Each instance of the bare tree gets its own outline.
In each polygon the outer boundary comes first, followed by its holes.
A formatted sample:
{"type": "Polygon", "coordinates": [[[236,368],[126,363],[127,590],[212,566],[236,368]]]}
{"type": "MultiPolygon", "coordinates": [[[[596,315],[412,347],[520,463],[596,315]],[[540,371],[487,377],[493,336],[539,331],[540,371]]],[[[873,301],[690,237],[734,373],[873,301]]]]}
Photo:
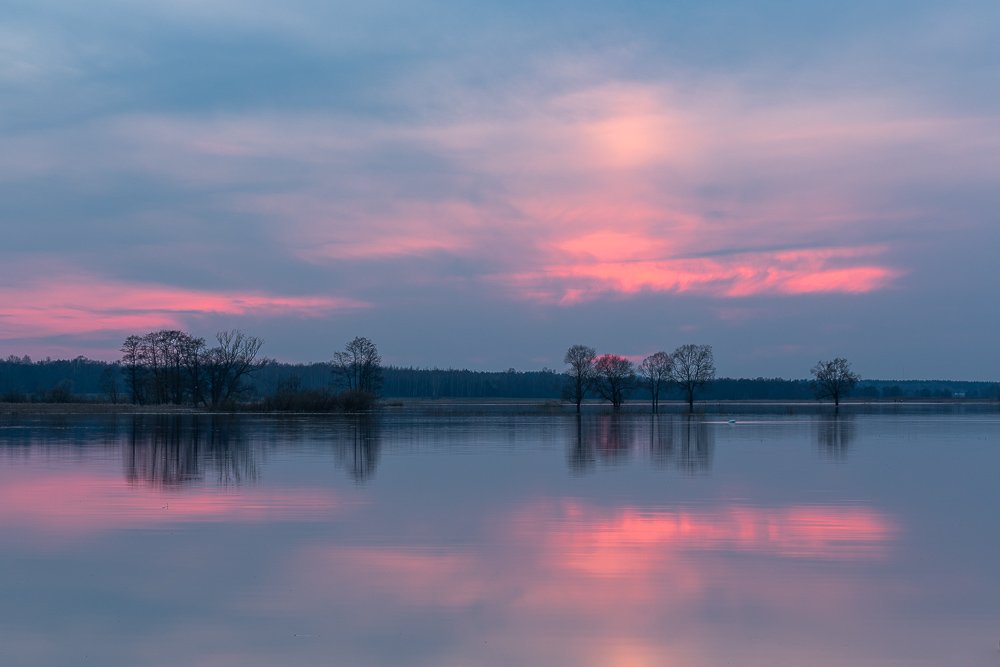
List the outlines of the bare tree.
{"type": "Polygon", "coordinates": [[[841,398],[849,394],[860,380],[860,376],[852,371],[850,364],[845,358],[838,357],[830,361],[820,361],[810,370],[813,377],[813,387],[818,399],[830,398],[835,402],[835,408],[839,410],[839,405],[841,398]]]}
{"type": "Polygon", "coordinates": [[[612,403],[615,412],[619,412],[625,399],[636,383],[636,375],[633,363],[621,355],[603,354],[594,361],[594,380],[593,385],[601,396],[612,403]]]}
{"type": "Polygon", "coordinates": [[[582,402],[586,395],[587,390],[594,378],[594,362],[597,355],[594,348],[578,344],[570,347],[565,354],[564,361],[569,367],[568,371],[571,397],[576,405],[576,412],[580,414],[582,402]]]}
{"type": "Polygon", "coordinates": [[[133,404],[142,404],[146,402],[145,383],[145,369],[141,350],[142,346],[142,337],[137,335],[129,335],[121,346],[122,358],[121,363],[126,372],[126,379],[133,404]]]}
{"type": "Polygon", "coordinates": [[[134,403],[184,403],[186,399],[197,405],[200,400],[200,357],[204,349],[204,339],[192,337],[185,332],[176,330],[161,330],[140,335],[129,336],[123,344],[121,364],[125,371],[127,383],[134,403]]]}
{"type": "Polygon", "coordinates": [[[227,403],[236,398],[245,388],[243,382],[246,378],[261,366],[263,362],[256,359],[263,342],[259,337],[245,335],[242,331],[233,329],[219,332],[217,336],[218,345],[204,352],[201,356],[200,366],[203,367],[208,401],[212,407],[218,407],[227,403]]]}
{"type": "Polygon", "coordinates": [[[651,396],[652,411],[654,414],[658,412],[659,398],[662,388],[671,378],[672,360],[666,352],[660,351],[647,357],[640,363],[639,370],[649,388],[651,396]]]}
{"type": "Polygon", "coordinates": [[[716,369],[714,363],[712,347],[708,345],[701,345],[687,344],[679,347],[671,354],[672,362],[670,376],[671,380],[679,386],[684,393],[688,404],[688,412],[693,412],[694,395],[697,388],[709,382],[715,378],[716,369]]]}
{"type": "Polygon", "coordinates": [[[334,354],[333,363],[334,372],[340,377],[348,390],[366,393],[373,396],[377,394],[380,388],[382,379],[381,368],[382,360],[376,346],[370,339],[363,337],[356,337],[346,345],[345,350],[334,354]]]}
{"type": "Polygon", "coordinates": [[[101,372],[100,377],[100,386],[108,401],[113,404],[119,403],[119,378],[121,375],[121,366],[117,361],[104,367],[101,372]]]}

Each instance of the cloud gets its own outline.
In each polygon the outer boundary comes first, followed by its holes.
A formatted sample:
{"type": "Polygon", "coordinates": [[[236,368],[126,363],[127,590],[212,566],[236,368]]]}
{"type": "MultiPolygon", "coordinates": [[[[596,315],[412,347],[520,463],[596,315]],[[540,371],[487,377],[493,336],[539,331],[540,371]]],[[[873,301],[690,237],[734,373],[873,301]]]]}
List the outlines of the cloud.
{"type": "MultiPolygon", "coordinates": [[[[541,304],[564,303],[591,330],[603,326],[584,304],[654,297],[676,308],[679,294],[704,299],[712,313],[735,299],[765,296],[802,315],[780,331],[794,344],[823,339],[796,295],[890,296],[898,327],[911,326],[928,282],[962,280],[962,285],[986,284],[986,268],[930,272],[928,255],[994,245],[999,138],[988,25],[997,12],[982,2],[960,7],[934,3],[903,19],[883,5],[861,14],[813,7],[775,19],[748,8],[628,6],[579,12],[557,4],[528,14],[509,5],[429,6],[419,11],[387,3],[352,7],[270,2],[100,2],[92,13],[44,0],[20,13],[0,71],[4,116],[0,195],[7,253],[48,251],[122,284],[188,285],[200,292],[294,293],[301,284],[337,285],[337,293],[379,306],[407,301],[418,284],[422,303],[454,311],[455,293],[527,316],[541,304]],[[109,262],[109,245],[125,259],[109,262]]],[[[542,330],[530,341],[497,364],[519,365],[556,342],[542,330]]],[[[720,343],[738,323],[702,316],[676,326],[720,327],[720,343]]],[[[400,353],[417,364],[427,339],[400,353]]],[[[510,340],[512,329],[499,326],[496,340],[510,340]]]]}
{"type": "Polygon", "coordinates": [[[154,284],[128,283],[75,273],[66,273],[58,276],[40,278],[33,276],[21,284],[0,287],[0,299],[5,304],[0,316],[0,338],[12,339],[101,332],[134,332],[167,327],[179,327],[192,318],[209,315],[222,315],[236,317],[252,316],[268,318],[319,316],[338,310],[364,308],[367,304],[350,298],[322,296],[298,296],[236,291],[229,292],[202,290],[154,284]]]}
{"type": "Polygon", "coordinates": [[[559,244],[556,255],[562,254],[564,262],[549,264],[537,272],[497,277],[500,281],[527,298],[546,303],[572,304],[610,294],[634,294],[642,292],[694,293],[716,298],[738,298],[768,294],[785,295],[828,293],[864,293],[886,288],[902,273],[897,269],[868,262],[883,251],[878,248],[835,248],[759,253],[741,253],[719,258],[709,257],[654,260],[640,258],[663,244],[656,239],[643,240],[632,237],[591,235],[559,244]],[[599,242],[597,246],[591,245],[596,238],[599,242]]]}

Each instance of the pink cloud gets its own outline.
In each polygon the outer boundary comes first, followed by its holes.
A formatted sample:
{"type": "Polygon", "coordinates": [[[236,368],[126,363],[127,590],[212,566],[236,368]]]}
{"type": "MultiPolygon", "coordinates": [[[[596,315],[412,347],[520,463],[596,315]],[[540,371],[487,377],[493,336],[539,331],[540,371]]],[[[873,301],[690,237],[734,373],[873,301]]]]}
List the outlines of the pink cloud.
{"type": "MultiPolygon", "coordinates": [[[[202,117],[128,116],[92,127],[76,142],[101,141],[102,151],[80,150],[66,156],[69,137],[21,139],[14,155],[0,158],[0,172],[14,172],[38,161],[38,169],[81,174],[130,166],[179,183],[224,188],[214,202],[228,212],[253,213],[273,231],[273,243],[291,255],[314,264],[455,254],[483,267],[516,298],[569,304],[609,295],[643,292],[694,293],[722,299],[759,294],[866,293],[891,287],[904,271],[883,261],[884,250],[870,248],[872,229],[878,226],[881,238],[931,214],[893,197],[895,191],[985,178],[996,143],[982,141],[993,120],[928,117],[890,98],[779,98],[762,107],[755,92],[726,82],[702,85],[694,95],[668,81],[645,83],[592,79],[575,87],[524,89],[516,104],[494,104],[471,113],[429,117],[410,125],[315,115],[253,114],[202,117]],[[427,188],[414,191],[409,180],[366,165],[372,156],[399,150],[416,158],[405,169],[419,170],[423,154],[434,172],[427,188]],[[835,244],[864,251],[855,257],[823,255],[822,248],[835,244]],[[798,256],[752,251],[752,247],[804,247],[798,256]],[[275,164],[290,165],[299,176],[291,184],[275,164]],[[729,255],[734,246],[748,251],[729,255]]],[[[286,302],[282,307],[273,295],[253,308],[302,312],[323,304],[286,302]]],[[[139,316],[153,327],[169,323],[174,315],[157,309],[139,316]]],[[[367,284],[383,277],[371,272],[356,279],[367,284]]],[[[74,320],[73,312],[63,312],[59,321],[74,320]]]]}
{"type": "Polygon", "coordinates": [[[287,315],[302,316],[325,314],[334,310],[366,307],[363,302],[345,298],[320,296],[301,297],[270,294],[261,292],[229,292],[187,289],[155,284],[127,283],[90,276],[70,274],[57,278],[46,278],[20,286],[0,287],[0,338],[22,338],[110,331],[138,331],[163,327],[181,326],[185,317],[201,315],[256,316],[270,317],[287,315]]]}
{"type": "Polygon", "coordinates": [[[540,271],[497,277],[525,297],[544,302],[570,304],[610,294],[632,294],[643,292],[697,293],[720,298],[737,298],[766,294],[863,293],[888,288],[902,271],[872,261],[884,251],[877,247],[807,249],[794,251],[741,253],[722,257],[712,257],[653,260],[645,258],[665,245],[659,239],[616,234],[612,235],[589,235],[558,244],[540,271]]]}

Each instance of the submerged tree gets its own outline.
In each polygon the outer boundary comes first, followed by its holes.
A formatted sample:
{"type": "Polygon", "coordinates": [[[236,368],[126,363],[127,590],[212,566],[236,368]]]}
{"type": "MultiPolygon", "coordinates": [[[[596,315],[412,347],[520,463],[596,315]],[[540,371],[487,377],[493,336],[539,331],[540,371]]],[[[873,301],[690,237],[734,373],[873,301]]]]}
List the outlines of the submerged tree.
{"type": "Polygon", "coordinates": [[[586,393],[594,378],[594,362],[597,355],[594,348],[578,344],[572,346],[568,349],[564,358],[564,363],[568,365],[569,387],[570,395],[576,406],[576,412],[580,414],[582,401],[585,399],[586,393]]]}
{"type": "Polygon", "coordinates": [[[714,363],[712,347],[708,345],[701,345],[688,344],[678,347],[671,356],[672,360],[670,374],[670,379],[681,388],[688,404],[688,411],[693,412],[694,395],[697,388],[709,382],[715,378],[716,369],[714,363]]]}
{"type": "Polygon", "coordinates": [[[372,396],[376,396],[381,386],[382,376],[381,357],[375,344],[369,339],[365,337],[356,337],[346,345],[345,350],[334,354],[333,367],[335,374],[340,377],[348,391],[365,393],[372,396]]]}
{"type": "Polygon", "coordinates": [[[615,412],[619,412],[625,399],[634,387],[636,380],[636,375],[633,363],[621,355],[605,354],[597,358],[593,363],[594,375],[593,386],[604,399],[610,401],[615,412]]]}
{"type": "Polygon", "coordinates": [[[851,370],[850,362],[844,358],[839,357],[829,361],[820,361],[810,370],[813,377],[813,387],[818,399],[832,399],[835,404],[835,409],[839,409],[840,399],[852,391],[860,379],[860,376],[851,370]]]}
{"type": "Polygon", "coordinates": [[[639,369],[649,389],[651,396],[651,408],[653,413],[658,413],[659,398],[663,385],[670,380],[672,364],[670,356],[666,352],[660,351],[645,358],[639,365],[639,369]]]}

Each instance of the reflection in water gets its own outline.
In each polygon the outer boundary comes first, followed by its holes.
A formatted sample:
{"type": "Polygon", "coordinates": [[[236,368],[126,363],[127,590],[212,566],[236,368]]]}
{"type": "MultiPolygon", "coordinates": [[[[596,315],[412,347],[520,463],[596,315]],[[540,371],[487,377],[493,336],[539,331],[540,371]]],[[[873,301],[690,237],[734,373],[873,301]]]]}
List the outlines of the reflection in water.
{"type": "Polygon", "coordinates": [[[827,416],[819,417],[814,423],[817,444],[821,452],[829,459],[841,461],[846,459],[848,450],[856,435],[856,428],[855,415],[838,414],[831,417],[827,416]]]}
{"type": "Polygon", "coordinates": [[[850,420],[840,420],[842,436],[826,437],[819,421],[777,418],[733,428],[670,414],[629,416],[473,417],[239,417],[160,419],[127,417],[71,423],[0,423],[0,447],[18,452],[0,464],[0,665],[69,665],[86,655],[102,666],[242,665],[336,664],[653,666],[778,665],[994,665],[998,600],[996,514],[999,422],[994,418],[903,421],[857,415],[856,458],[832,469],[801,443],[845,443],[856,435],[850,420]],[[566,458],[584,468],[629,456],[634,462],[586,479],[567,479],[566,458]],[[249,479],[243,449],[260,475],[255,484],[219,486],[220,459],[249,479]],[[690,471],[716,466],[713,475],[649,474],[650,461],[690,471]],[[357,487],[350,479],[370,479],[377,465],[385,483],[357,487]],[[873,438],[907,436],[905,449],[873,438]],[[905,465],[908,475],[869,474],[905,465]],[[122,477],[122,460],[131,460],[130,482],[122,477]]]}
{"type": "Polygon", "coordinates": [[[653,462],[662,466],[673,465],[687,474],[710,470],[715,444],[715,434],[711,424],[696,416],[651,415],[647,422],[629,415],[607,414],[592,416],[576,415],[571,432],[567,458],[570,469],[575,472],[584,472],[599,461],[616,462],[625,458],[644,441],[648,441],[649,454],[653,462]]]}
{"type": "MultiPolygon", "coordinates": [[[[367,605],[377,606],[382,622],[404,628],[414,617],[446,619],[457,635],[472,634],[480,641],[439,662],[451,664],[697,665],[728,664],[726,660],[676,653],[687,641],[697,646],[706,638],[689,636],[707,616],[723,626],[741,627],[749,609],[760,618],[814,617],[835,618],[875,600],[881,594],[850,575],[833,582],[813,575],[836,560],[840,573],[867,563],[878,563],[886,556],[893,529],[888,517],[864,507],[796,505],[768,508],[733,505],[695,511],[633,505],[604,507],[576,500],[553,499],[525,504],[487,522],[495,531],[469,544],[444,547],[444,542],[346,545],[339,541],[307,545],[257,598],[265,611],[293,609],[316,618],[345,618],[345,610],[367,605]],[[482,653],[487,641],[503,644],[502,660],[486,661],[482,653]],[[552,643],[552,636],[564,632],[574,640],[552,643]]],[[[701,643],[701,652],[714,645],[701,643]]],[[[751,660],[741,664],[767,664],[751,660]]]]}
{"type": "Polygon", "coordinates": [[[691,473],[706,471],[711,468],[715,444],[715,433],[708,423],[692,414],[678,417],[667,415],[652,418],[650,429],[650,453],[654,462],[663,466],[672,464],[684,472],[691,473]]]}
{"type": "Polygon", "coordinates": [[[625,575],[662,556],[664,550],[747,551],[782,557],[827,560],[869,560],[883,557],[893,530],[891,522],[881,514],[859,507],[817,506],[805,505],[780,508],[762,508],[734,504],[711,510],[679,510],[628,506],[609,511],[566,500],[552,509],[532,508],[533,513],[548,517],[559,528],[547,530],[548,537],[564,555],[564,563],[586,572],[625,575]]]}
{"type": "Polygon", "coordinates": [[[333,442],[338,463],[346,469],[351,478],[357,482],[365,481],[374,475],[380,455],[381,444],[377,417],[367,414],[351,415],[346,425],[346,432],[336,438],[333,442]]]}
{"type": "Polygon", "coordinates": [[[575,415],[574,437],[571,441],[568,460],[570,468],[575,472],[581,472],[591,467],[599,460],[611,463],[619,461],[627,457],[635,443],[635,420],[626,415],[618,414],[603,414],[585,417],[575,415]]]}
{"type": "Polygon", "coordinates": [[[126,479],[131,483],[146,483],[154,486],[175,487],[201,480],[207,471],[211,472],[220,486],[237,485],[258,480],[258,469],[254,453],[248,438],[243,434],[239,419],[231,415],[214,415],[208,418],[189,415],[136,416],[131,422],[130,437],[123,447],[123,456],[126,479]]]}
{"type": "Polygon", "coordinates": [[[568,462],[571,471],[578,473],[584,472],[595,464],[596,460],[594,449],[590,441],[584,438],[584,433],[581,414],[576,414],[572,437],[569,449],[568,462]]]}

